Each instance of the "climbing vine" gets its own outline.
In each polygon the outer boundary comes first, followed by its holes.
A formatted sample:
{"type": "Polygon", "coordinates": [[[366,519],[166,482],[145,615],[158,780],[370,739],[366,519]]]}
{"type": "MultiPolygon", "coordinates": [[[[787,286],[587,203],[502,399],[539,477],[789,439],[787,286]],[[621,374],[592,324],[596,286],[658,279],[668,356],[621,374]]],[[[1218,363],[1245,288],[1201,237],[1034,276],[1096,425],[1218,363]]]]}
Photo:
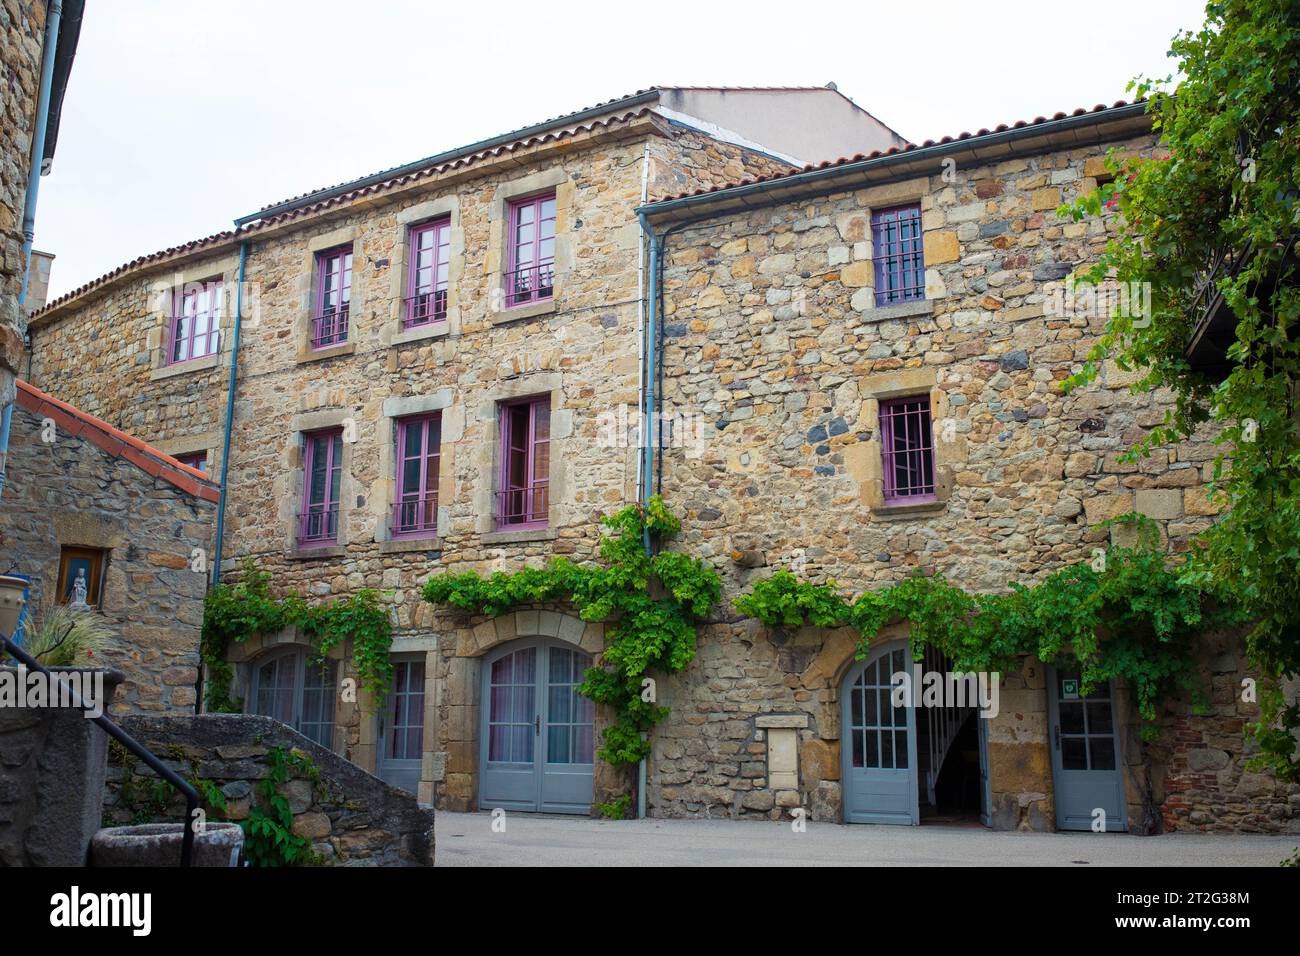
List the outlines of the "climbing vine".
{"type": "Polygon", "coordinates": [[[240,823],[245,832],[244,855],[251,866],[270,867],[308,865],[320,862],[308,838],[294,833],[292,829],[294,816],[288,798],[279,791],[295,772],[307,778],[314,790],[323,786],[319,769],[311,759],[300,751],[273,746],[268,749],[268,773],[256,784],[255,791],[260,803],[250,807],[248,817],[240,823]]]}
{"type": "Polygon", "coordinates": [[[1112,546],[1091,561],[1062,568],[1032,586],[1013,583],[1005,594],[974,594],[949,583],[941,574],[929,576],[919,573],[879,591],[867,591],[853,601],[840,595],[834,581],[813,585],[783,569],[760,581],[734,602],[738,611],[772,626],[853,626],[860,634],[857,657],[865,658],[871,640],[890,620],[908,621],[911,648],[918,660],[926,645],[942,651],[957,672],[1005,672],[1016,668],[1019,655],[1032,654],[1044,662],[1079,667],[1085,691],[1114,678],[1125,678],[1133,688],[1145,740],[1155,737],[1159,703],[1176,690],[1191,690],[1199,708],[1200,690],[1196,683],[1196,638],[1204,629],[1240,620],[1197,584],[1189,583],[1159,549],[1156,529],[1149,519],[1130,514],[1106,523],[1134,524],[1139,538],[1133,547],[1112,546]]]}
{"type": "Polygon", "coordinates": [[[717,573],[710,565],[682,553],[659,549],[680,531],[680,523],[656,495],[644,506],[630,506],[601,520],[609,531],[600,544],[603,565],[579,565],[559,556],[544,566],[482,576],[474,572],[434,574],[424,585],[424,600],[494,617],[520,605],[568,601],[576,607],[582,620],[607,623],[602,664],[588,669],[577,691],[594,701],[614,708],[616,721],[604,731],[599,758],[615,766],[637,763],[649,750],[641,735],[668,714],[643,682],[649,672],[677,673],[694,659],[698,623],[720,602],[721,588],[717,573]]]}
{"type": "Polygon", "coordinates": [[[328,604],[310,605],[296,593],[277,600],[270,595],[268,573],[257,570],[251,560],[246,563],[242,579],[233,584],[218,584],[206,595],[200,653],[207,672],[206,701],[209,712],[238,711],[238,702],[229,698],[233,669],[225,659],[230,643],[241,643],[256,634],[272,634],[292,625],[308,638],[313,648],[313,662],[322,662],[333,648],[346,641],[352,642],[353,661],[363,685],[378,703],[385,698],[391,681],[392,667],[389,651],[392,639],[392,622],[379,602],[378,592],[367,588],[328,604]]]}

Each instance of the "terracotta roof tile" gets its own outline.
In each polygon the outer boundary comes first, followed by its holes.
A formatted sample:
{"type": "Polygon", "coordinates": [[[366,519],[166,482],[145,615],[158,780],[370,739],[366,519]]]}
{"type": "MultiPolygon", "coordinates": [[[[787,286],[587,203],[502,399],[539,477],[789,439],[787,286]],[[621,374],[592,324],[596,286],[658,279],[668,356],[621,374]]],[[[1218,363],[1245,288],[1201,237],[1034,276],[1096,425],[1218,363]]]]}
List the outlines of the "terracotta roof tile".
{"type": "Polygon", "coordinates": [[[218,485],[205,473],[184,464],[135,437],[117,429],[108,423],[50,395],[22,380],[17,380],[17,404],[37,416],[51,418],[59,428],[70,434],[85,439],[103,450],[112,457],[125,459],[146,472],[167,482],[193,496],[214,502],[219,498],[218,485]]]}
{"type": "Polygon", "coordinates": [[[873,151],[868,154],[857,154],[807,165],[802,168],[763,176],[751,177],[715,186],[660,197],[650,202],[663,202],[719,192],[729,189],[783,179],[803,173],[851,164],[949,143],[968,140],[1014,129],[1023,129],[1074,116],[1080,116],[1130,106],[1127,101],[1120,100],[1109,106],[1098,104],[1089,109],[1080,107],[1070,113],[1058,112],[1049,117],[1039,116],[1030,121],[1019,120],[1012,124],[1001,124],[992,129],[982,128],[975,132],[964,131],[954,136],[945,136],[938,140],[928,139],[921,143],[910,143],[905,146],[873,151]]]}

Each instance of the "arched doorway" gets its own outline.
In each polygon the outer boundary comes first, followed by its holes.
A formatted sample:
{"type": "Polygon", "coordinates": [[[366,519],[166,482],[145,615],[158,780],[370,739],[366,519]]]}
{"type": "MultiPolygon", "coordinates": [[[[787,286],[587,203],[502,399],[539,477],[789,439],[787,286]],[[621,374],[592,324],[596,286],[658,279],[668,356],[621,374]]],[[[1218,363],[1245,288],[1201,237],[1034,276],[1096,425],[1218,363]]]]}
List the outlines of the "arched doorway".
{"type": "Polygon", "coordinates": [[[844,677],[841,693],[842,756],[844,789],[844,822],[915,825],[920,823],[918,794],[915,709],[908,705],[894,707],[892,674],[910,670],[911,659],[906,640],[895,640],[873,649],[869,657],[851,667],[844,677]]]}
{"type": "Polygon", "coordinates": [[[482,667],[480,738],[480,806],[486,809],[500,808],[564,813],[589,813],[592,798],[594,748],[593,731],[594,705],[577,693],[577,688],[593,658],[572,644],[537,637],[505,644],[484,659],[482,667]]]}
{"type": "Polygon", "coordinates": [[[330,659],[315,663],[309,658],[307,649],[298,645],[270,651],[253,662],[251,676],[251,691],[246,709],[251,713],[271,717],[284,723],[326,748],[333,749],[337,684],[337,663],[330,659]]]}

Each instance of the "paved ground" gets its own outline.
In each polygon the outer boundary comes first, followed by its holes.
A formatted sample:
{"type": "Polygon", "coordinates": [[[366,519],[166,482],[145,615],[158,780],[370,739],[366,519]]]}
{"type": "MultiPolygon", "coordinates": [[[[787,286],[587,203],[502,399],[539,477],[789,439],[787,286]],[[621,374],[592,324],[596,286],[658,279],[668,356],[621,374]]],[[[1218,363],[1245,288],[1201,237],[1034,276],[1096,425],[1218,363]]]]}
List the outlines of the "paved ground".
{"type": "Polygon", "coordinates": [[[436,857],[438,866],[567,866],[600,865],[641,866],[967,865],[1220,866],[1274,866],[1300,843],[1300,836],[1177,834],[1148,838],[1116,834],[1056,834],[996,833],[980,828],[945,826],[902,827],[808,824],[805,833],[793,833],[789,823],[710,820],[597,821],[586,818],[508,813],[505,833],[492,833],[492,815],[439,812],[436,818],[436,857]]]}

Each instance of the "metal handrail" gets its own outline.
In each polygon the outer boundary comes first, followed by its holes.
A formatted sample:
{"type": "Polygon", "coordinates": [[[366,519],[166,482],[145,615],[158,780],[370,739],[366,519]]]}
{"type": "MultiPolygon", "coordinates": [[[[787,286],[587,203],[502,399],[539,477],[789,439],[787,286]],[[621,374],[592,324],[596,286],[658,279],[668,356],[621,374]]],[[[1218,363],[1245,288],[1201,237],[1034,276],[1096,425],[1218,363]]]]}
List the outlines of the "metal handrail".
{"type": "MultiPolygon", "coordinates": [[[[195,788],[167,766],[151,752],[123,730],[107,716],[102,714],[89,718],[136,757],[141,760],[163,779],[184,795],[186,802],[186,812],[180,866],[185,867],[191,866],[195,831],[195,813],[199,804],[199,796],[195,788]]],[[[6,636],[0,633],[0,644],[5,652],[29,668],[51,677],[51,672],[6,636]]],[[[69,684],[68,688],[74,705],[87,711],[95,708],[83,701],[75,688],[69,684]]]]}

